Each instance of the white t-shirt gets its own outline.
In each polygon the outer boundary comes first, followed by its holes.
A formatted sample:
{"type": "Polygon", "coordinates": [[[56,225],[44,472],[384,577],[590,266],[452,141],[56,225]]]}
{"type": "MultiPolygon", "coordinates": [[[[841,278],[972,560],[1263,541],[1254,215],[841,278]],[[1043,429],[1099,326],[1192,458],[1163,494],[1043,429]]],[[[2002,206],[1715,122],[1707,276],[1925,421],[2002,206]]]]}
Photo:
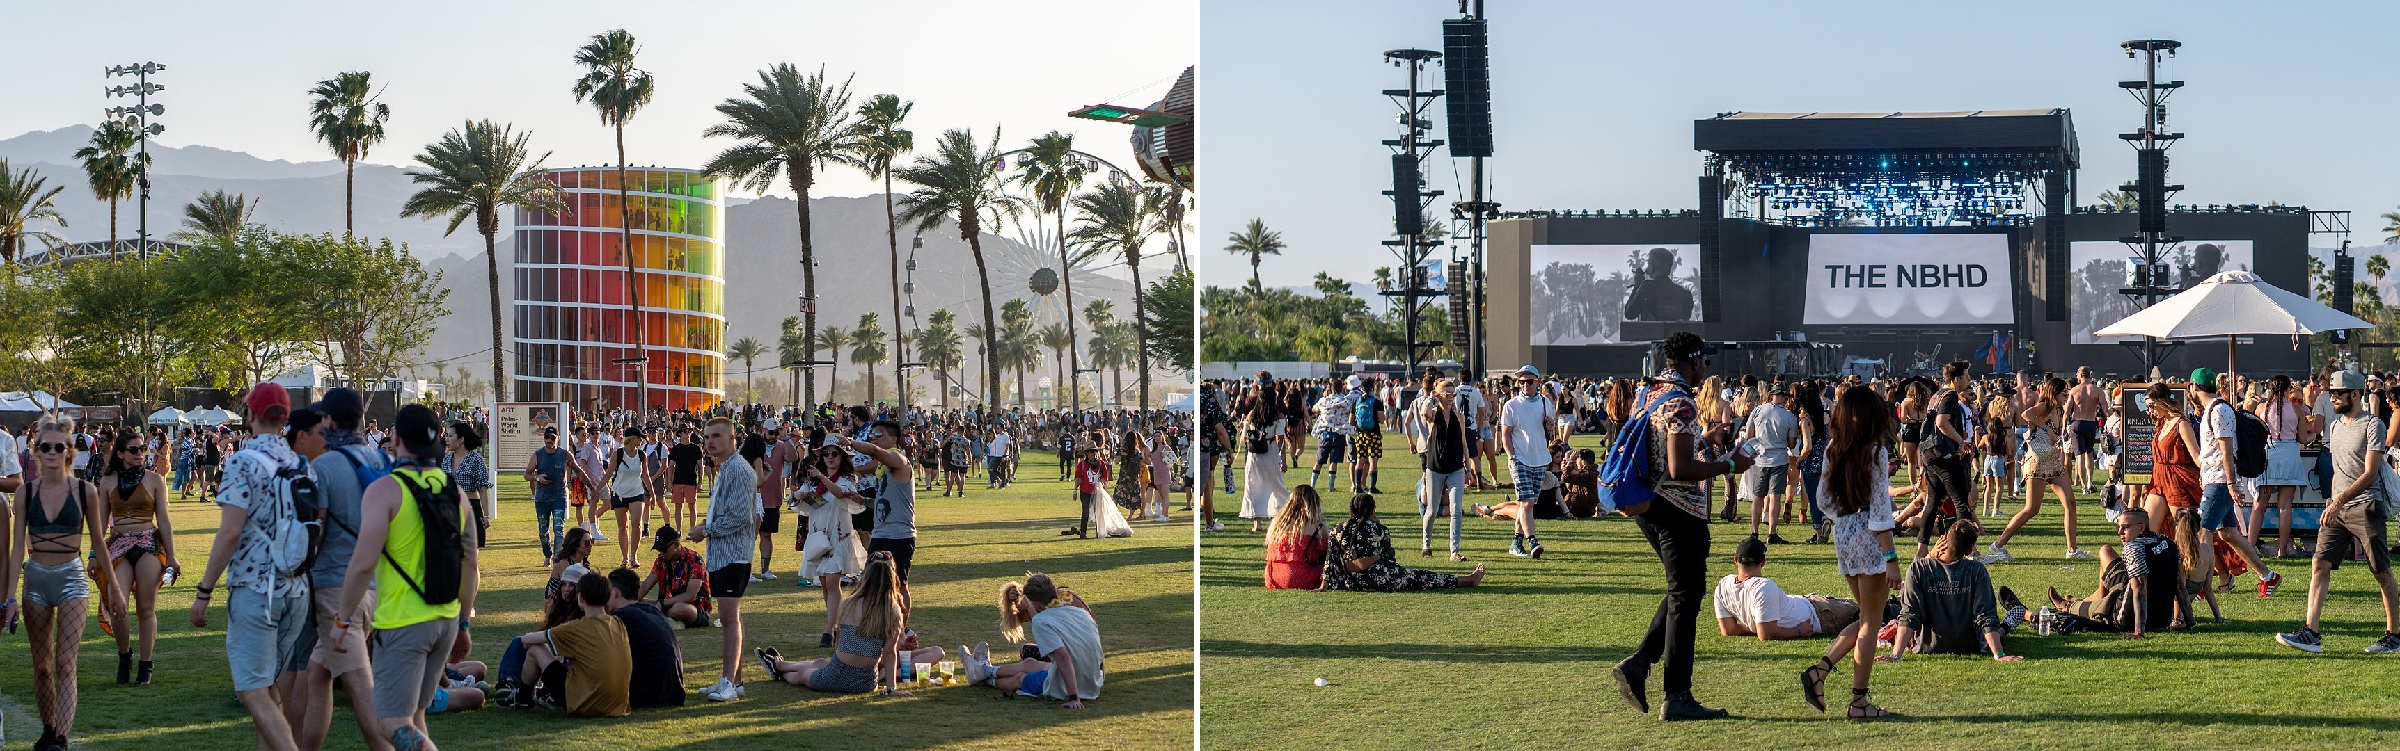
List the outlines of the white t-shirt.
{"type": "Polygon", "coordinates": [[[1464,403],[1463,411],[1469,418],[1469,427],[1479,431],[1486,427],[1481,416],[1488,407],[1488,401],[1479,389],[1470,384],[1462,383],[1456,387],[1456,394],[1464,403]]]}
{"type": "Polygon", "coordinates": [[[1006,433],[998,433],[989,442],[987,448],[987,457],[1007,457],[1011,440],[1010,436],[1006,433]]]}
{"type": "Polygon", "coordinates": [[[2198,438],[2201,449],[2197,462],[2200,468],[2203,484],[2229,484],[2228,459],[2225,455],[2219,438],[2231,438],[2236,435],[2237,427],[2234,411],[2231,405],[2222,400],[2218,400],[2207,407],[2198,427],[2198,438]]]}
{"type": "Polygon", "coordinates": [[[4,430],[0,430],[0,477],[21,475],[23,471],[20,455],[19,441],[14,435],[4,430]]]}
{"type": "Polygon", "coordinates": [[[1514,461],[1533,466],[1547,466],[1552,461],[1544,430],[1557,416],[1557,404],[1548,398],[1540,396],[1529,397],[1520,395],[1512,398],[1504,405],[1500,423],[1514,461]]]}
{"type": "Polygon", "coordinates": [[[1766,445],[1757,458],[1757,465],[1767,467],[1782,467],[1789,463],[1791,446],[1797,429],[1796,417],[1778,404],[1769,402],[1751,409],[1746,428],[1747,434],[1761,439],[1766,445]]]}
{"type": "MultiPolygon", "coordinates": [[[[1073,697],[1088,700],[1097,699],[1104,683],[1103,650],[1095,620],[1085,609],[1065,605],[1043,609],[1030,621],[1028,631],[1041,655],[1055,663],[1054,652],[1061,647],[1068,648],[1076,678],[1073,697]]],[[[1054,666],[1044,689],[1045,698],[1063,701],[1069,698],[1068,687],[1054,666]]]]}
{"type": "Polygon", "coordinates": [[[1821,630],[1817,620],[1814,606],[1804,597],[1786,594],[1773,580],[1763,576],[1737,581],[1738,574],[1729,574],[1721,580],[1713,598],[1717,618],[1732,618],[1755,631],[1763,621],[1772,620],[1787,628],[1797,628],[1804,624],[1809,625],[1812,632],[1821,630]]]}

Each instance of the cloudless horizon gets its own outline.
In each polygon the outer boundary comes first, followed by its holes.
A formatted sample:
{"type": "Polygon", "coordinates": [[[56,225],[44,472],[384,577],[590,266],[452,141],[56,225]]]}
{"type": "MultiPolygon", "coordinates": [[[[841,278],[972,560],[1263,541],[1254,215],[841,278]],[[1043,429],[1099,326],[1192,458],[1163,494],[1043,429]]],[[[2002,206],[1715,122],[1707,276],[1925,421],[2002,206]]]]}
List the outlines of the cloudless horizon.
{"type": "MultiPolygon", "coordinates": [[[[10,106],[0,109],[0,138],[98,121],[105,107],[132,104],[133,98],[103,97],[101,87],[133,82],[101,75],[105,66],[153,61],[168,66],[151,80],[164,85],[161,145],[204,145],[294,162],[332,159],[307,128],[307,92],[316,82],[348,70],[369,70],[391,111],[387,139],[362,161],[405,166],[428,144],[466,120],[489,118],[531,132],[534,151],[552,153],[546,166],[615,163],[614,135],[588,103],[575,102],[571,86],[582,73],[572,55],[594,34],[625,27],[642,43],[638,64],[657,78],[655,99],[627,122],[626,149],[631,164],[698,168],[732,140],[700,137],[703,128],[723,121],[712,107],[757,81],[757,71],[780,62],[852,80],[853,107],[875,94],[893,93],[916,105],[906,124],[917,133],[920,156],[944,129],[967,128],[987,140],[997,124],[1006,149],[1054,129],[1076,135],[1076,146],[1136,172],[1125,125],[1068,118],[1066,112],[1091,103],[1150,105],[1196,57],[1195,8],[1191,0],[1129,4],[1084,0],[1046,0],[1038,9],[958,0],[869,3],[736,1],[680,6],[615,1],[502,3],[428,0],[402,5],[323,6],[296,2],[33,4],[12,10],[11,57],[27,75],[12,76],[10,106]]],[[[815,195],[852,196],[880,193],[883,187],[854,168],[821,169],[815,195]]],[[[772,195],[792,195],[779,179],[772,195]]]]}
{"type": "MultiPolygon", "coordinates": [[[[2377,125],[2400,119],[2386,32],[2400,21],[2400,6],[2352,2],[2302,8],[2227,2],[1944,4],[1851,2],[1828,5],[1733,0],[1704,4],[1599,4],[1554,0],[1489,0],[1495,155],[1486,161],[1491,196],[1506,209],[1693,209],[1702,159],[1692,148],[1691,122],[1723,112],[1935,112],[2059,107],[2071,109],[2083,158],[2074,202],[2082,206],[2133,177],[2134,154],[2116,135],[2139,128],[2140,106],[2115,83],[2142,77],[2142,67],[2118,46],[2131,38],[2169,38],[2183,42],[2179,56],[2162,61],[2161,78],[2188,82],[2168,100],[2169,130],[2188,134],[2170,153],[2176,204],[2279,203],[2353,212],[2353,245],[2374,245],[2400,193],[2385,176],[2400,164],[2400,150],[2377,125]]],[[[1358,284],[1398,259],[1380,244],[1392,231],[1388,138],[1397,138],[1398,105],[1378,92],[1406,85],[1405,74],[1381,60],[1383,50],[1411,47],[1441,50],[1440,21],[1458,16],[1454,0],[1332,0],[1310,3],[1202,0],[1199,79],[1201,164],[1211,195],[1198,224],[1204,284],[1229,287],[1248,283],[1248,260],[1225,252],[1226,238],[1255,217],[1282,233],[1288,249],[1261,266],[1266,285],[1305,287],[1318,271],[1358,284]]],[[[1448,217],[1448,203],[1465,197],[1467,162],[1438,149],[1427,162],[1428,189],[1446,191],[1427,218],[1448,217]]],[[[1446,138],[1446,121],[1436,100],[1431,138],[1446,138]]],[[[1440,89],[1441,68],[1432,66],[1426,78],[1440,89]]]]}

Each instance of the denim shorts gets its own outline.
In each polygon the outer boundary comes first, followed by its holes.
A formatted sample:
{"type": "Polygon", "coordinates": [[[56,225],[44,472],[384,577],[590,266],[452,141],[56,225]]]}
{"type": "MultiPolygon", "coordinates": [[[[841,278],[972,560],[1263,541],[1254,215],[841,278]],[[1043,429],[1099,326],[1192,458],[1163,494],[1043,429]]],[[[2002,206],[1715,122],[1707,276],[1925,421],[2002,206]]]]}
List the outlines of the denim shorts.
{"type": "Polygon", "coordinates": [[[1046,681],[1051,671],[1046,669],[1045,670],[1022,674],[1021,679],[1021,686],[1018,692],[1019,695],[1030,697],[1041,697],[1045,696],[1046,681]]]}
{"type": "Polygon", "coordinates": [[[2235,526],[2236,513],[2229,484],[2213,483],[2203,485],[2202,499],[2198,511],[2199,523],[2202,530],[2219,530],[2235,526]]]}

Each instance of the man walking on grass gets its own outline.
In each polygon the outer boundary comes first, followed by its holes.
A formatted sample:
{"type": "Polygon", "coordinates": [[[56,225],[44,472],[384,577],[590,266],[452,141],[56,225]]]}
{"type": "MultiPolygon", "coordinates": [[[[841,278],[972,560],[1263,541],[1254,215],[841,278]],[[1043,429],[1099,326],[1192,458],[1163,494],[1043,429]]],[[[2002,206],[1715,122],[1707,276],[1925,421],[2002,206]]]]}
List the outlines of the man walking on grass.
{"type": "Polygon", "coordinates": [[[716,603],[723,641],[722,668],[720,680],[700,692],[707,700],[720,702],[743,698],[745,691],[741,674],[746,659],[742,653],[744,633],[740,605],[751,578],[751,561],[755,551],[760,504],[757,478],[749,463],[738,457],[739,441],[729,418],[715,417],[706,424],[702,449],[720,467],[710,493],[708,517],[690,536],[693,541],[707,541],[708,589],[716,603]]]}
{"type": "Polygon", "coordinates": [[[280,570],[271,554],[275,532],[297,516],[293,500],[280,490],[283,485],[312,482],[314,473],[281,435],[292,410],[288,391],[280,385],[262,381],[244,397],[250,435],[228,460],[216,500],[221,508],[220,523],[203,573],[198,582],[189,621],[196,627],[206,627],[206,615],[220,577],[229,571],[225,649],[237,698],[250,715],[261,750],[286,751],[297,749],[295,731],[273,686],[277,676],[299,650],[312,608],[308,572],[280,570]]]}
{"type": "Polygon", "coordinates": [[[2385,545],[2385,502],[2381,481],[2387,449],[2383,421],[2360,407],[2364,376],[2356,371],[2341,371],[2332,375],[2331,394],[2337,417],[2328,430],[2328,452],[2334,467],[2336,495],[2328,500],[2311,571],[2303,629],[2275,635],[2280,644],[2311,653],[2321,652],[2320,618],[2331,574],[2358,545],[2364,544],[2367,568],[2379,585],[2386,626],[2384,635],[2364,651],[2371,653],[2400,652],[2400,583],[2396,583],[2385,545]]]}
{"type": "Polygon", "coordinates": [[[1555,428],[1558,412],[1556,404],[1543,390],[1538,370],[1533,365],[1525,365],[1514,374],[1519,391],[1502,407],[1498,428],[1511,461],[1515,498],[1525,504],[1515,518],[1510,554],[1522,557],[1540,558],[1544,550],[1535,534],[1533,508],[1549,475],[1551,431],[1555,428]]]}
{"type": "Polygon", "coordinates": [[[2282,576],[2263,565],[2249,541],[2241,535],[2236,523],[2236,504],[2243,494],[2240,483],[2233,470],[2237,423],[2234,406],[2220,397],[2216,373],[2207,367],[2192,371],[2189,401],[2197,406],[2200,453],[2197,460],[2202,476],[2203,491],[2199,514],[2200,527],[2226,542],[2258,575],[2258,597],[2264,598],[2273,594],[2282,585],[2282,576]]]}

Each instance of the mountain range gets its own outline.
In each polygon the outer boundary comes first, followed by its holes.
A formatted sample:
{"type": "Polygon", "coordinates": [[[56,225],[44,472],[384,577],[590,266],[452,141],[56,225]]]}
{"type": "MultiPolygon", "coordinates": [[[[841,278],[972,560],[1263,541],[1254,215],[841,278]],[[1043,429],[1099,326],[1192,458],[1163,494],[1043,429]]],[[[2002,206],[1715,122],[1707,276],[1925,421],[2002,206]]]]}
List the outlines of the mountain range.
{"type": "MultiPolygon", "coordinates": [[[[206,146],[153,145],[151,236],[166,237],[180,225],[182,205],[209,190],[228,190],[258,200],[255,222],[285,232],[340,231],[343,219],[343,174],[339,161],[289,162],[206,146]]],[[[415,189],[402,167],[361,162],[356,169],[357,230],[362,236],[400,241],[442,276],[450,292],[449,309],[418,362],[446,361],[480,370],[489,364],[489,304],[481,238],[468,228],[444,237],[445,222],[399,217],[399,207],[415,189]]],[[[799,313],[801,282],[796,201],[773,196],[757,199],[729,198],[725,214],[726,342],[751,336],[773,347],[782,317],[799,313]]],[[[882,195],[815,198],[811,202],[818,264],[819,326],[854,327],[861,312],[877,312],[885,331],[892,330],[890,260],[882,195]]],[[[92,128],[78,125],[0,139],[0,155],[13,169],[34,168],[55,186],[66,186],[57,203],[69,226],[58,233],[76,243],[108,239],[108,205],[93,198],[71,153],[89,141],[92,128]]],[[[920,317],[945,307],[960,317],[961,337],[981,320],[980,293],[970,250],[947,222],[925,230],[917,259],[915,303],[920,317]]],[[[1041,323],[1059,319],[1061,295],[1036,296],[1026,283],[1036,269],[1056,266],[1055,249],[1040,251],[1021,239],[986,233],[981,236],[996,306],[1010,298],[1036,298],[1041,323]]],[[[1081,267],[1074,276],[1077,308],[1096,296],[1110,298],[1120,319],[1132,316],[1131,285],[1120,266],[1103,273],[1081,267]]],[[[499,244],[503,302],[510,298],[512,243],[505,217],[499,244]]],[[[135,201],[119,203],[119,237],[136,237],[135,201]]],[[[914,231],[903,226],[899,243],[905,260],[914,231]]],[[[1165,268],[1145,268],[1145,281],[1164,275],[1165,268]]],[[[729,362],[728,375],[739,375],[743,365],[729,362]]]]}

